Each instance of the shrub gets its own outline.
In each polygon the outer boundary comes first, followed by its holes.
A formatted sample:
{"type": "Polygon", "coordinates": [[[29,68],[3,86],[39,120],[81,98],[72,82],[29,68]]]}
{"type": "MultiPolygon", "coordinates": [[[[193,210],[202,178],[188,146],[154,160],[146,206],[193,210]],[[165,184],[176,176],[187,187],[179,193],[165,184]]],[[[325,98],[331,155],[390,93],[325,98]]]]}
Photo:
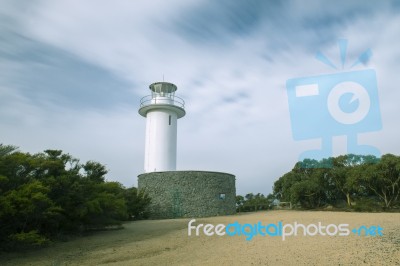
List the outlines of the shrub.
{"type": "Polygon", "coordinates": [[[351,207],[356,211],[359,212],[379,212],[383,211],[383,209],[381,205],[376,199],[370,198],[362,198],[358,200],[357,200],[355,205],[351,207]]]}
{"type": "Polygon", "coordinates": [[[18,248],[19,249],[35,247],[42,247],[50,243],[49,239],[41,235],[36,231],[38,230],[31,230],[33,231],[26,232],[16,233],[9,236],[10,243],[10,247],[18,248]]]}

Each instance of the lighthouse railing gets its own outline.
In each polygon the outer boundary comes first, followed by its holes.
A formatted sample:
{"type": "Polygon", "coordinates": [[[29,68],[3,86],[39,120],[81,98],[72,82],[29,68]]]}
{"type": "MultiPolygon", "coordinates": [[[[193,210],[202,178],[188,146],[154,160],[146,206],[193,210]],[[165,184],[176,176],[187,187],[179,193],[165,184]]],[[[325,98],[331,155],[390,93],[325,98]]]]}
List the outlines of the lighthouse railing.
{"type": "Polygon", "coordinates": [[[177,96],[171,97],[154,97],[151,95],[146,95],[148,96],[144,96],[140,101],[140,107],[141,107],[154,104],[165,104],[174,105],[176,106],[184,109],[185,105],[185,101],[181,98],[177,96]]]}

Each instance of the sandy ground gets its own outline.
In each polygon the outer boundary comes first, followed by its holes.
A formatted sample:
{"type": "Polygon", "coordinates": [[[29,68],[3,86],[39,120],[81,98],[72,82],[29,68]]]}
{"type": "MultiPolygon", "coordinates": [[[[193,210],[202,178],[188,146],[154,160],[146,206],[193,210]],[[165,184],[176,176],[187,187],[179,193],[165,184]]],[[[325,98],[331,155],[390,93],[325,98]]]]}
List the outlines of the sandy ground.
{"type": "Polygon", "coordinates": [[[379,225],[383,228],[383,236],[359,236],[352,233],[348,236],[297,236],[288,237],[284,242],[280,236],[256,236],[250,241],[246,241],[244,236],[204,236],[188,236],[188,219],[138,221],[124,224],[125,229],[113,231],[100,232],[93,235],[57,244],[45,249],[19,254],[1,254],[0,265],[400,265],[400,213],[359,213],[337,212],[295,211],[269,211],[229,216],[197,219],[195,225],[200,223],[227,224],[237,221],[242,224],[249,223],[253,224],[260,221],[264,224],[282,222],[283,224],[296,222],[306,224],[322,222],[322,225],[348,223],[350,229],[364,225],[368,226],[379,225]]]}

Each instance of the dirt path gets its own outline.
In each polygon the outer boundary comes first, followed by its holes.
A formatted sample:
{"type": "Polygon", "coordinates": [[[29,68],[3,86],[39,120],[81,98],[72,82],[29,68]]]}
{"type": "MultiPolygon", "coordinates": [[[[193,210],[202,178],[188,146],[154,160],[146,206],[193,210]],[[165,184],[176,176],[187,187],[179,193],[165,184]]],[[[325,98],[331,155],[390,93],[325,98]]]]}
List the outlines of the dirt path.
{"type": "Polygon", "coordinates": [[[307,212],[299,211],[270,211],[231,216],[196,219],[195,226],[200,223],[221,224],[228,224],[237,221],[241,224],[253,224],[260,221],[264,224],[281,222],[285,224],[297,222],[305,225],[322,223],[322,225],[348,223],[350,229],[364,225],[368,226],[379,225],[383,228],[383,236],[358,236],[352,233],[348,236],[288,236],[284,242],[281,237],[262,236],[257,235],[250,241],[246,241],[244,236],[206,236],[202,234],[198,236],[188,236],[188,219],[145,221],[126,223],[123,230],[103,232],[90,236],[63,243],[59,243],[46,249],[22,254],[7,254],[0,259],[0,265],[219,265],[367,265],[400,265],[400,214],[388,213],[307,212]]]}

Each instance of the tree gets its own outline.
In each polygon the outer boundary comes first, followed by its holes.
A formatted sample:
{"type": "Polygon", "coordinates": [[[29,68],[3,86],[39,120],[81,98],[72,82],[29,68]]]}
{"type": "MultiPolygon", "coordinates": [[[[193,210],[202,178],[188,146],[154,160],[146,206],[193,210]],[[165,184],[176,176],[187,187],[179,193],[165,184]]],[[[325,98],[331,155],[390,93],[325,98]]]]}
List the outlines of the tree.
{"type": "Polygon", "coordinates": [[[314,208],[319,207],[326,202],[325,201],[323,190],[315,176],[310,178],[305,178],[299,182],[293,185],[290,189],[290,202],[296,203],[300,203],[301,206],[305,208],[314,208]]]}
{"type": "Polygon", "coordinates": [[[53,201],[48,196],[49,188],[41,183],[40,181],[35,180],[31,182],[20,186],[18,189],[10,191],[0,198],[0,219],[4,225],[1,230],[1,235],[7,242],[7,235],[11,235],[32,232],[30,231],[35,231],[43,236],[49,235],[57,229],[57,223],[59,219],[61,208],[55,205],[53,201]]]}
{"type": "Polygon", "coordinates": [[[383,155],[379,163],[366,165],[362,170],[364,170],[359,175],[361,182],[374,194],[383,202],[385,207],[388,208],[392,207],[397,201],[399,199],[400,191],[400,158],[391,154],[387,154],[383,155]]]}
{"type": "Polygon", "coordinates": [[[296,165],[294,169],[291,171],[285,174],[274,183],[273,191],[274,195],[278,200],[290,202],[291,200],[291,192],[290,190],[293,185],[301,180],[301,174],[294,171],[297,165],[296,165]]]}
{"type": "Polygon", "coordinates": [[[68,154],[64,154],[61,150],[47,150],[42,153],[32,154],[20,152],[13,146],[0,145],[0,250],[14,248],[29,245],[42,245],[62,235],[79,233],[84,230],[101,229],[111,226],[119,225],[133,215],[137,217],[145,217],[145,210],[150,201],[149,197],[142,192],[138,192],[136,188],[127,189],[117,182],[105,182],[106,167],[98,162],[90,161],[80,165],[79,160],[68,154]]]}
{"type": "Polygon", "coordinates": [[[276,198],[283,201],[290,201],[293,205],[298,204],[302,207],[307,208],[314,208],[323,206],[328,204],[334,205],[345,199],[349,207],[354,198],[371,197],[372,192],[381,197],[383,201],[387,200],[390,205],[398,199],[398,180],[397,180],[395,163],[391,162],[391,174],[386,173],[376,177],[378,171],[374,167],[387,169],[388,166],[379,166],[383,163],[373,156],[364,156],[349,154],[332,158],[323,159],[319,161],[306,159],[301,162],[296,163],[293,169],[278,179],[274,184],[273,193],[276,198]],[[364,168],[369,167],[368,174],[364,168]],[[382,178],[385,175],[386,179],[382,178]]]}
{"type": "Polygon", "coordinates": [[[129,219],[140,219],[147,218],[148,214],[146,210],[151,200],[150,198],[145,192],[134,187],[126,189],[125,194],[126,205],[129,219]]]}
{"type": "Polygon", "coordinates": [[[0,145],[0,157],[8,155],[16,151],[18,148],[17,146],[9,145],[3,145],[1,142],[0,145]]]}
{"type": "Polygon", "coordinates": [[[95,182],[100,183],[104,182],[104,177],[107,173],[108,172],[104,166],[97,162],[92,161],[88,161],[83,167],[84,171],[85,169],[86,177],[95,182]]]}
{"type": "Polygon", "coordinates": [[[240,195],[236,195],[236,207],[238,212],[239,212],[243,210],[243,206],[245,201],[244,197],[240,195]]]}
{"type": "Polygon", "coordinates": [[[362,165],[364,161],[364,157],[358,155],[350,154],[348,155],[342,155],[332,159],[333,163],[333,167],[329,172],[329,176],[332,180],[333,185],[335,186],[337,190],[345,196],[347,205],[350,207],[352,201],[351,196],[359,192],[361,188],[358,183],[356,177],[357,169],[354,169],[358,166],[362,165]]]}
{"type": "Polygon", "coordinates": [[[269,208],[272,201],[271,201],[262,194],[258,192],[255,196],[253,193],[249,193],[244,196],[238,195],[236,197],[236,203],[237,211],[253,211],[264,210],[269,208]]]}

